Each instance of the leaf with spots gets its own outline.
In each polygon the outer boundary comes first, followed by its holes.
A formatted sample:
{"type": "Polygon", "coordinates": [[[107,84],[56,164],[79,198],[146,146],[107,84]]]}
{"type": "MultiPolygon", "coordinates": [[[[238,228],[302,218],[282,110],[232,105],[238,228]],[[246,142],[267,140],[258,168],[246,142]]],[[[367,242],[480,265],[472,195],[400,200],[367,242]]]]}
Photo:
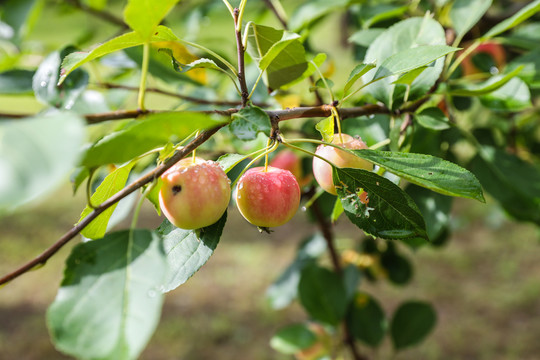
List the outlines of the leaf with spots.
{"type": "Polygon", "coordinates": [[[482,188],[477,178],[469,171],[453,163],[430,155],[410,153],[381,151],[364,149],[365,150],[355,150],[354,153],[358,156],[373,163],[410,182],[445,195],[475,199],[485,203],[483,195],[482,188]]]}
{"type": "Polygon", "coordinates": [[[390,240],[397,239],[421,238],[428,239],[424,220],[417,206],[409,195],[391,181],[376,174],[362,169],[342,168],[333,168],[333,175],[334,183],[347,217],[357,226],[367,234],[372,236],[390,240]],[[361,192],[367,192],[367,198],[361,192]]]}

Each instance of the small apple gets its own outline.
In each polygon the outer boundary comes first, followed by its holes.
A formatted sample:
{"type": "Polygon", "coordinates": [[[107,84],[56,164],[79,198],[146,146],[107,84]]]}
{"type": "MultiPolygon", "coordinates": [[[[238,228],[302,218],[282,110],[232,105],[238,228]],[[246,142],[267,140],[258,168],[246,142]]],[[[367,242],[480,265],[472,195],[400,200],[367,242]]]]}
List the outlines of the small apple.
{"type": "Polygon", "coordinates": [[[275,227],[283,225],[293,217],[299,207],[300,199],[300,189],[297,180],[290,171],[274,167],[268,166],[267,170],[263,167],[250,168],[239,180],[236,193],[236,201],[239,211],[248,222],[261,228],[275,227]]]}
{"type": "MultiPolygon", "coordinates": [[[[340,168],[357,168],[371,171],[373,168],[373,164],[367,161],[347,152],[328,145],[319,145],[315,153],[320,156],[328,160],[340,168]]],[[[323,160],[313,157],[313,171],[315,178],[320,186],[330,194],[337,195],[332,176],[332,166],[323,160]]],[[[355,150],[368,148],[367,146],[360,138],[356,138],[344,133],[340,134],[335,134],[331,143],[345,148],[355,150]]]]}
{"type": "Polygon", "coordinates": [[[197,229],[211,225],[218,221],[225,211],[229,203],[231,192],[229,179],[219,164],[212,161],[206,161],[200,158],[184,158],[169,169],[161,176],[163,184],[159,194],[160,207],[169,221],[176,226],[183,229],[197,229]]]}
{"type": "Polygon", "coordinates": [[[301,188],[306,185],[310,182],[310,176],[304,175],[302,167],[301,158],[294,152],[290,150],[283,150],[278,153],[270,162],[270,166],[290,171],[295,177],[301,188]]]}
{"type": "Polygon", "coordinates": [[[503,68],[506,63],[506,53],[503,46],[496,42],[492,41],[488,41],[481,44],[465,58],[461,64],[463,71],[463,75],[466,76],[484,72],[474,63],[473,59],[475,55],[482,54],[486,54],[490,56],[493,60],[493,64],[497,67],[499,71],[503,68]]]}

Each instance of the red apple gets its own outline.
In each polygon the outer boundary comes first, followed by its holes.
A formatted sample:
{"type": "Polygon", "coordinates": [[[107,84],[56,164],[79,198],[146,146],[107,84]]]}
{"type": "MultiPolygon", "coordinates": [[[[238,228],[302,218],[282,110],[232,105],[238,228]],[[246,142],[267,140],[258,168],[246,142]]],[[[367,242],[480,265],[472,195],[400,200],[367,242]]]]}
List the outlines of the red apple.
{"type": "Polygon", "coordinates": [[[307,185],[310,181],[310,177],[304,174],[302,169],[301,158],[294,152],[290,150],[283,150],[278,153],[270,162],[270,166],[290,171],[294,175],[298,182],[300,187],[307,185]]]}
{"type": "Polygon", "coordinates": [[[238,183],[236,195],[236,201],[239,211],[248,222],[259,227],[275,227],[283,225],[291,219],[298,209],[300,201],[300,189],[297,180],[290,171],[269,166],[266,172],[264,167],[258,167],[250,169],[241,177],[238,183]]]}
{"type": "Polygon", "coordinates": [[[480,44],[475,50],[471,52],[468,57],[464,59],[461,65],[463,69],[463,75],[466,76],[482,72],[482,70],[478,69],[473,62],[472,59],[476,54],[484,53],[490,55],[493,59],[494,63],[500,71],[506,63],[506,54],[503,46],[496,42],[490,41],[480,44]]]}
{"type": "Polygon", "coordinates": [[[192,158],[186,158],[181,160],[162,175],[163,184],[159,194],[160,206],[164,214],[171,223],[180,228],[187,229],[196,229],[212,225],[220,219],[228,206],[231,192],[229,179],[219,164],[212,161],[206,161],[197,157],[194,162],[192,158]]]}
{"type": "MultiPolygon", "coordinates": [[[[373,164],[367,161],[347,152],[328,145],[320,145],[317,149],[315,153],[331,162],[339,168],[357,168],[371,171],[373,168],[373,164]]],[[[332,166],[325,161],[314,156],[313,161],[313,171],[315,178],[320,186],[326,191],[335,195],[337,194],[333,181],[332,174],[332,166]]],[[[339,145],[344,148],[356,150],[361,149],[366,149],[367,145],[361,140],[346,134],[335,134],[331,144],[339,145]]]]}

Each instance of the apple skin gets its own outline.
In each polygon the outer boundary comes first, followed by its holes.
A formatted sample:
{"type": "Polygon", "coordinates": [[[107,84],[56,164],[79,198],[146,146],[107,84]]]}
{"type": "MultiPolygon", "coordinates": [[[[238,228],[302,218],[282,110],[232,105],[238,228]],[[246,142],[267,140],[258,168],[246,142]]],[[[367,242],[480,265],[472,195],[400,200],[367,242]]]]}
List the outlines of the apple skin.
{"type": "Polygon", "coordinates": [[[181,160],[165,172],[161,177],[163,183],[159,195],[159,203],[164,214],[171,223],[180,228],[189,230],[205,227],[213,224],[218,221],[226,210],[230,200],[231,192],[229,179],[221,167],[215,162],[196,158],[194,163],[193,158],[186,158],[181,160]]]}
{"type": "MultiPolygon", "coordinates": [[[[473,56],[480,53],[487,53],[492,57],[495,64],[500,71],[506,63],[506,54],[503,46],[496,42],[489,41],[481,44],[466,58],[465,58],[461,64],[463,71],[463,75],[467,76],[483,72],[475,66],[472,60],[473,56]]],[[[462,53],[463,51],[459,52],[462,53]]]]}
{"type": "Polygon", "coordinates": [[[300,189],[297,180],[290,171],[274,167],[268,166],[266,173],[264,167],[258,167],[250,169],[239,179],[236,194],[236,200],[237,206],[240,212],[245,219],[252,224],[262,228],[275,227],[283,225],[287,222],[295,215],[300,203],[300,189]]]}
{"type": "Polygon", "coordinates": [[[270,166],[290,171],[295,177],[300,187],[301,188],[309,183],[311,180],[310,176],[304,174],[302,167],[301,158],[297,154],[290,150],[283,150],[278,153],[270,162],[270,166]]]}
{"type": "MultiPolygon", "coordinates": [[[[373,169],[373,164],[352,154],[331,146],[323,145],[319,145],[315,153],[320,156],[328,160],[340,168],[353,168],[364,169],[370,171],[373,169]]],[[[313,157],[313,172],[316,180],[321,187],[330,194],[337,195],[336,189],[333,183],[332,172],[332,166],[323,160],[313,157]]],[[[340,138],[339,134],[335,134],[331,143],[345,148],[355,150],[368,148],[366,144],[359,138],[355,138],[347,134],[342,133],[340,138]]]]}

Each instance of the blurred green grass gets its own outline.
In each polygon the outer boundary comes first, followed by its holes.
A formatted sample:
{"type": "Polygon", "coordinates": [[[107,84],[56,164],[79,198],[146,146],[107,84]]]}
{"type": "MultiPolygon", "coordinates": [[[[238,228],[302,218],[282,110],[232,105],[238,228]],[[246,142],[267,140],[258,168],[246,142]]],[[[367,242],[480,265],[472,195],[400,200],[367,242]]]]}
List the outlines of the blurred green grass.
{"type": "MultiPolygon", "coordinates": [[[[458,201],[453,212],[456,231],[447,245],[441,248],[424,247],[415,254],[401,247],[415,265],[415,275],[411,284],[400,287],[380,281],[374,284],[363,282],[362,287],[380,300],[387,313],[393,312],[400,302],[413,298],[432,302],[437,310],[439,320],[435,331],[419,346],[392,356],[390,343],[387,339],[377,353],[363,349],[373,359],[478,359],[482,360],[537,359],[540,349],[537,337],[540,331],[540,266],[537,228],[529,225],[509,222],[491,206],[468,201],[458,201]]],[[[184,285],[167,295],[161,321],[155,334],[141,358],[150,360],[187,359],[290,359],[271,350],[267,341],[280,326],[307,319],[297,303],[281,311],[271,310],[264,297],[267,286],[275,279],[293,257],[297,244],[316,228],[299,214],[291,223],[276,229],[271,235],[261,234],[239,216],[237,210],[231,208],[224,234],[214,256],[197,274],[184,285]]],[[[45,323],[46,308],[52,301],[62,276],[63,262],[77,239],[63,249],[42,268],[26,274],[0,289],[0,359],[21,359],[28,360],[69,358],[55,351],[49,340],[45,323]]],[[[74,201],[68,189],[61,190],[38,205],[0,220],[0,270],[3,274],[36,255],[52,243],[76,221],[84,200],[78,195],[74,201]]],[[[342,245],[360,237],[360,231],[340,220],[338,236],[342,245]]],[[[162,220],[147,206],[138,225],[156,227],[162,220]]]]}

